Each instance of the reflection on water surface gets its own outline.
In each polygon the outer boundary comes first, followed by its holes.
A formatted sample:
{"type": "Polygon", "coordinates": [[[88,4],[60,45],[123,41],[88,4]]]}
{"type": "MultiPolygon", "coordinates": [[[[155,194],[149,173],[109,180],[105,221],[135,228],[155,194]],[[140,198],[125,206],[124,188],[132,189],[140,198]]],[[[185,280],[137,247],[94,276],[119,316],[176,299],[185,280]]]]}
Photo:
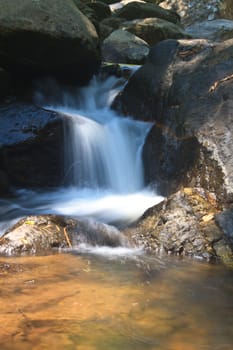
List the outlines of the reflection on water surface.
{"type": "Polygon", "coordinates": [[[114,259],[90,255],[78,255],[68,253],[41,257],[2,258],[0,262],[0,308],[1,312],[0,345],[1,350],[42,350],[74,350],[126,350],[130,349],[141,350],[198,350],[229,350],[233,348],[233,271],[221,265],[213,265],[190,260],[179,260],[173,257],[160,259],[140,256],[128,258],[119,257],[114,259]]]}

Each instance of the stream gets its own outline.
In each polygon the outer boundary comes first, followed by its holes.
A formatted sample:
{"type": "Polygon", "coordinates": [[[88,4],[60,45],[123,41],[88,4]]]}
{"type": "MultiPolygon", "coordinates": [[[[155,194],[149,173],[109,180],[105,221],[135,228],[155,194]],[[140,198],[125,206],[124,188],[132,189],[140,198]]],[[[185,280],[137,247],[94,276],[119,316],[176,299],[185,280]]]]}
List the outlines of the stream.
{"type": "MultiPolygon", "coordinates": [[[[95,245],[80,244],[77,248],[65,250],[44,256],[0,257],[0,318],[2,325],[0,329],[0,350],[119,350],[230,350],[233,346],[233,272],[231,268],[220,264],[212,264],[197,260],[164,255],[155,256],[145,255],[141,249],[123,245],[114,247],[95,245]]],[[[36,102],[45,108],[57,111],[63,115],[65,123],[64,176],[63,183],[60,188],[47,192],[17,189],[14,200],[0,199],[0,231],[1,235],[14,222],[24,216],[50,213],[71,216],[115,227],[123,227],[138,219],[146,209],[160,202],[163,198],[144,184],[143,168],[141,152],[145,138],[152,124],[132,120],[118,115],[110,109],[111,102],[122,87],[123,82],[111,77],[104,81],[94,78],[88,87],[77,90],[77,94],[59,93],[60,98],[46,96],[39,89],[35,96],[36,102]]]]}
{"type": "Polygon", "coordinates": [[[122,252],[114,256],[109,252],[98,254],[82,254],[74,252],[46,256],[9,258],[3,260],[6,268],[2,270],[2,259],[0,259],[0,318],[2,325],[0,329],[0,349],[5,350],[76,350],[132,350],[231,350],[233,343],[233,272],[222,265],[213,265],[204,262],[167,256],[159,257],[142,256],[138,253],[126,255],[122,252]]]}
{"type": "Polygon", "coordinates": [[[48,192],[16,189],[14,200],[0,200],[0,235],[19,218],[26,215],[49,214],[71,215],[80,218],[91,218],[109,224],[127,225],[137,219],[150,207],[160,202],[163,198],[149,188],[145,187],[141,152],[145,138],[151,127],[151,123],[146,123],[117,115],[110,107],[114,98],[124,85],[124,81],[111,76],[105,80],[94,77],[88,86],[71,92],[65,92],[58,86],[54,85],[54,92],[49,96],[43,92],[43,87],[35,93],[35,102],[44,108],[58,112],[63,116],[65,140],[64,149],[64,178],[60,187],[48,192]]]}

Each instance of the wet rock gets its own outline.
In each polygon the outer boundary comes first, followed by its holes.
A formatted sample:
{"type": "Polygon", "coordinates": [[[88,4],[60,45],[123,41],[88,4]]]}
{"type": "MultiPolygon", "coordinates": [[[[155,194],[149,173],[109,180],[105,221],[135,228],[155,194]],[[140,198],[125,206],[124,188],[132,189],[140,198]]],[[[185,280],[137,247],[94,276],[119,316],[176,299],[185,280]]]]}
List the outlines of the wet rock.
{"type": "Polygon", "coordinates": [[[226,253],[231,260],[232,256],[232,248],[227,242],[225,234],[218,225],[215,217],[219,211],[214,195],[200,188],[185,188],[171,196],[158,205],[149,209],[142,217],[135,226],[127,230],[127,234],[132,236],[133,241],[137,244],[142,245],[146,251],[153,252],[157,252],[164,251],[170,254],[195,256],[207,259],[216,258],[225,258],[226,253]]]}
{"type": "Polygon", "coordinates": [[[194,38],[202,38],[215,41],[222,41],[233,38],[233,21],[224,19],[215,19],[217,20],[209,21],[199,22],[192,25],[186,28],[186,32],[192,36],[194,38]]]}
{"type": "Polygon", "coordinates": [[[91,22],[83,15],[71,0],[64,1],[60,0],[49,0],[39,1],[23,0],[19,2],[15,0],[8,2],[1,0],[0,5],[1,9],[0,20],[0,65],[15,74],[25,77],[39,76],[44,75],[54,76],[64,80],[75,80],[76,82],[83,83],[89,80],[92,75],[96,72],[100,64],[100,59],[99,40],[95,29],[91,22]]]}
{"type": "Polygon", "coordinates": [[[147,43],[143,40],[128,32],[123,30],[117,30],[112,32],[110,36],[105,39],[102,45],[102,52],[103,60],[109,62],[119,63],[140,64],[144,62],[149,52],[149,47],[147,43]]]}
{"type": "Polygon", "coordinates": [[[129,3],[120,9],[115,12],[114,16],[125,18],[125,19],[130,21],[130,20],[147,18],[151,17],[160,18],[168,21],[174,23],[178,24],[180,22],[180,18],[179,17],[175,12],[163,9],[163,8],[155,4],[147,3],[142,3],[134,1],[129,3]]]}
{"type": "Polygon", "coordinates": [[[10,186],[33,187],[43,187],[56,186],[61,183],[62,179],[63,139],[63,122],[61,116],[54,112],[41,109],[28,102],[22,102],[15,100],[6,102],[0,106],[0,162],[1,184],[0,188],[2,193],[10,186]]]}
{"type": "Polygon", "coordinates": [[[76,221],[76,223],[73,227],[72,242],[72,246],[77,247],[81,244],[86,244],[90,246],[106,246],[111,247],[124,246],[128,244],[128,242],[126,238],[118,229],[113,226],[98,222],[91,218],[89,219],[85,219],[76,221]]]}
{"type": "Polygon", "coordinates": [[[128,80],[131,75],[133,74],[135,66],[133,65],[116,64],[112,63],[106,63],[102,65],[102,66],[99,73],[99,77],[102,79],[105,79],[111,76],[116,76],[117,78],[121,78],[125,80],[128,80]]]}
{"type": "Polygon", "coordinates": [[[148,183],[156,183],[163,194],[167,195],[177,189],[182,185],[203,187],[210,191],[215,193],[220,201],[224,202],[233,200],[233,164],[232,160],[233,148],[233,120],[232,116],[233,102],[231,95],[233,80],[232,76],[233,68],[233,40],[228,40],[222,43],[214,44],[203,39],[201,40],[166,40],[159,43],[152,48],[145,64],[131,77],[122,94],[118,96],[114,104],[115,108],[138,119],[150,121],[154,123],[145,143],[144,150],[145,175],[148,183]]]}
{"type": "MultiPolygon", "coordinates": [[[[12,228],[5,234],[0,238],[0,254],[5,255],[33,254],[44,253],[54,248],[64,248],[69,246],[69,237],[67,232],[68,222],[63,218],[58,216],[49,215],[45,216],[30,216],[21,220],[12,228]]],[[[72,223],[69,224],[72,226],[72,223]]]]}
{"type": "Polygon", "coordinates": [[[0,238],[0,254],[5,255],[38,254],[43,254],[59,248],[76,248],[81,244],[92,246],[101,245],[110,246],[112,247],[121,245],[126,243],[126,239],[120,233],[117,229],[111,226],[100,223],[93,220],[78,220],[66,217],[55,215],[42,215],[38,216],[29,216],[20,220],[0,238]]]}
{"type": "Polygon", "coordinates": [[[171,38],[175,39],[188,38],[189,36],[181,27],[171,22],[158,18],[147,18],[143,19],[125,22],[120,26],[121,29],[126,30],[132,33],[147,42],[151,47],[160,41],[171,38]]]}

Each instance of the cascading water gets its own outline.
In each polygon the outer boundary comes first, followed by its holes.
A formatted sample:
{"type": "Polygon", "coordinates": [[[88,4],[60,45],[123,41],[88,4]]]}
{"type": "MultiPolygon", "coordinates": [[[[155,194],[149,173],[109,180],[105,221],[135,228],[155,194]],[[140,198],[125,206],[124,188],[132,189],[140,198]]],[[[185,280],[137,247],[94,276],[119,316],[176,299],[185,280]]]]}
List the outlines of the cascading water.
{"type": "MultiPolygon", "coordinates": [[[[122,87],[121,82],[114,77],[110,77],[104,81],[94,78],[89,86],[78,90],[77,94],[63,94],[62,101],[46,103],[46,96],[37,92],[36,100],[46,108],[55,110],[64,116],[65,132],[65,167],[64,186],[55,191],[47,193],[38,193],[19,190],[17,203],[11,204],[7,216],[11,219],[17,216],[21,216],[30,214],[53,213],[78,217],[93,218],[104,223],[117,224],[126,224],[135,220],[149,207],[159,202],[163,199],[148,189],[144,188],[143,171],[141,152],[145,137],[151,126],[150,124],[119,116],[109,108],[113,99],[122,87]]],[[[7,210],[5,206],[6,217],[7,210]]]]}
{"type": "Polygon", "coordinates": [[[115,87],[117,80],[112,77],[100,84],[97,79],[93,79],[91,86],[82,91],[81,108],[77,109],[68,107],[58,108],[58,111],[62,111],[67,117],[66,134],[65,140],[69,140],[66,145],[66,183],[80,188],[99,188],[111,190],[119,194],[124,193],[133,193],[141,190],[144,184],[143,177],[143,170],[140,152],[146,133],[150,127],[149,123],[137,122],[127,118],[120,118],[108,107],[117,91],[115,87]]]}

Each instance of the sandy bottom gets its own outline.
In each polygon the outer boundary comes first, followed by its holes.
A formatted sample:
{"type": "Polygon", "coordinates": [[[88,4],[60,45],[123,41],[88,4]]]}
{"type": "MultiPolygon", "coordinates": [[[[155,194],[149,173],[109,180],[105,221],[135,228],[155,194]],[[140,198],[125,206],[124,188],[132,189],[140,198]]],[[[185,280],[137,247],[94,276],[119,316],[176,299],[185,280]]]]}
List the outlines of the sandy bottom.
{"type": "Polygon", "coordinates": [[[2,326],[0,330],[0,350],[47,350],[97,350],[119,350],[137,349],[144,350],[232,350],[233,344],[233,271],[221,266],[186,260],[179,260],[175,258],[157,259],[147,257],[107,259],[106,257],[67,253],[38,257],[0,258],[0,321],[2,326]]]}

